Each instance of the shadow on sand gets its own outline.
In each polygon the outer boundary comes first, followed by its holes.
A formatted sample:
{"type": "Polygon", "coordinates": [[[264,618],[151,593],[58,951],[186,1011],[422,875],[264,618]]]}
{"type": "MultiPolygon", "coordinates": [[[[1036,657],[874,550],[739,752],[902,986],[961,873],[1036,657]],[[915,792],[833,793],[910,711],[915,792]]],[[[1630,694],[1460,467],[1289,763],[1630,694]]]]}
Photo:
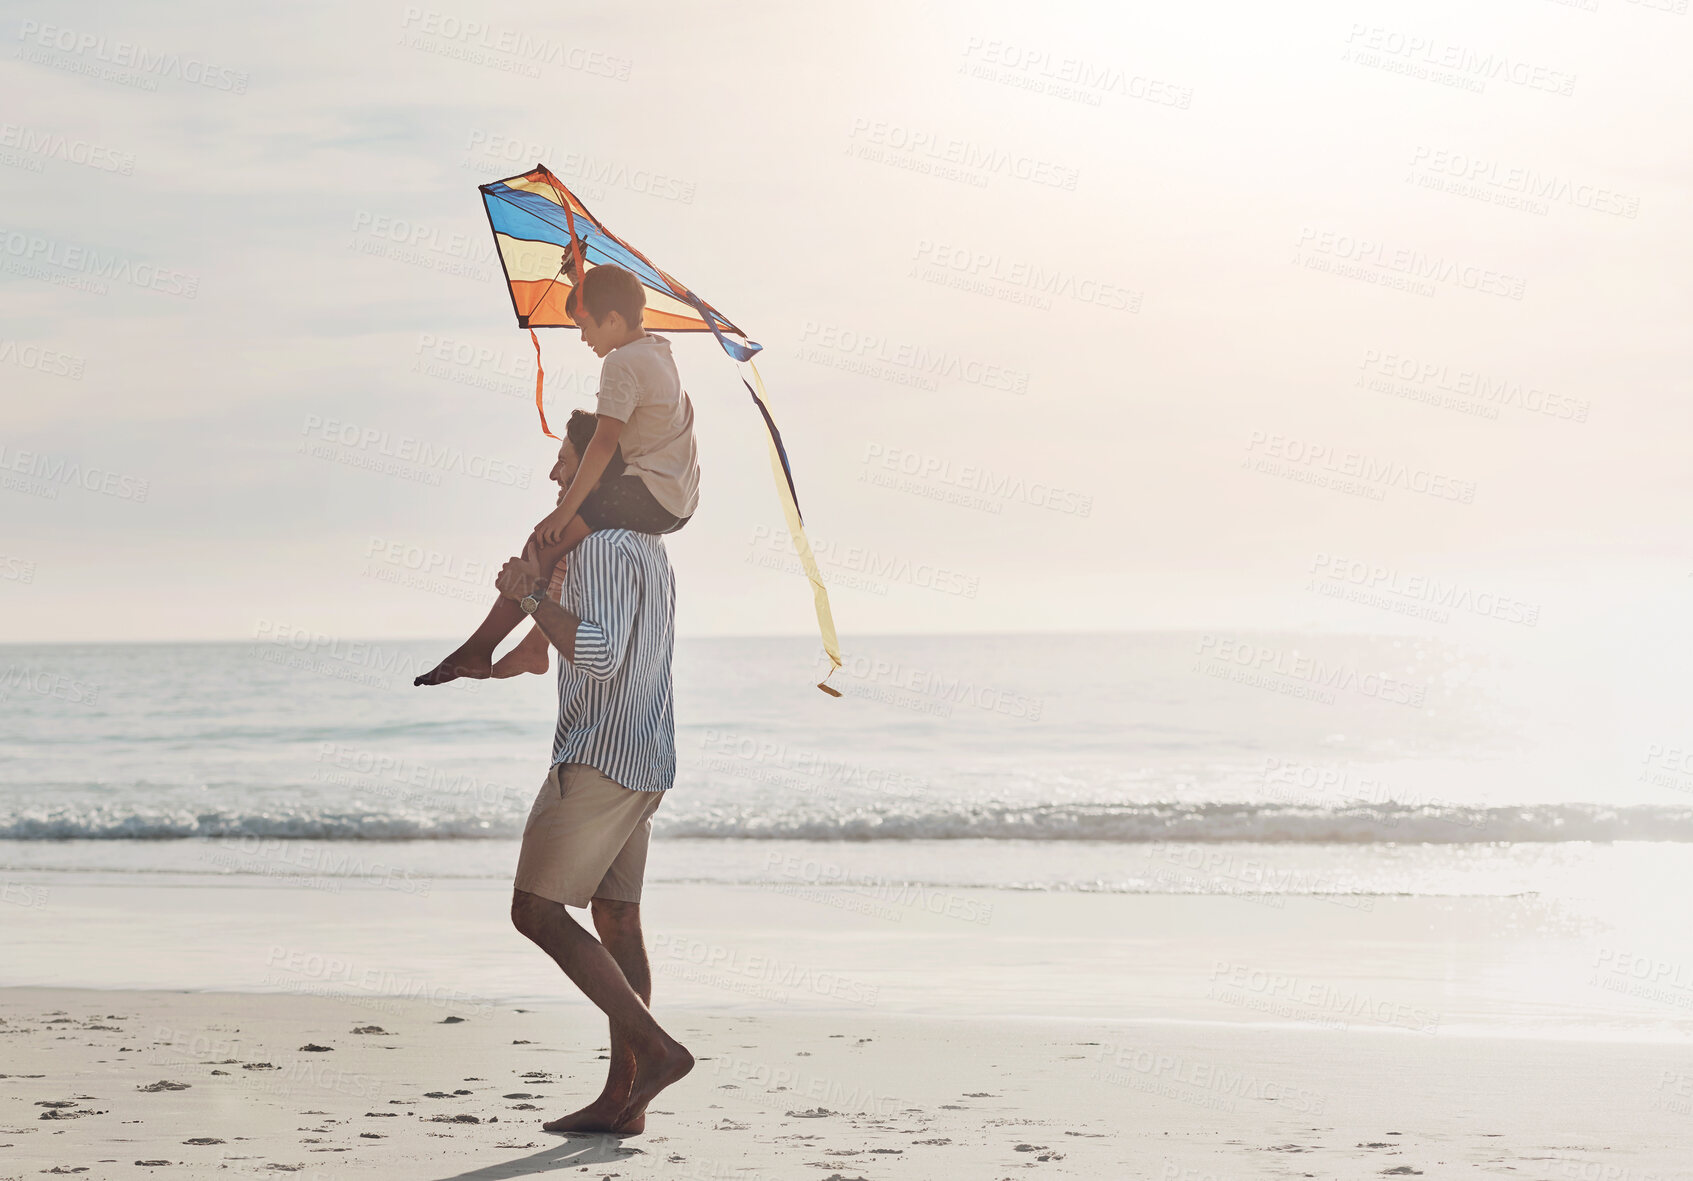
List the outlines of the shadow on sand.
{"type": "Polygon", "coordinates": [[[492,1181],[622,1160],[642,1154],[642,1149],[622,1146],[618,1137],[608,1134],[567,1134],[560,1143],[520,1158],[484,1166],[438,1179],[441,1181],[492,1181]]]}

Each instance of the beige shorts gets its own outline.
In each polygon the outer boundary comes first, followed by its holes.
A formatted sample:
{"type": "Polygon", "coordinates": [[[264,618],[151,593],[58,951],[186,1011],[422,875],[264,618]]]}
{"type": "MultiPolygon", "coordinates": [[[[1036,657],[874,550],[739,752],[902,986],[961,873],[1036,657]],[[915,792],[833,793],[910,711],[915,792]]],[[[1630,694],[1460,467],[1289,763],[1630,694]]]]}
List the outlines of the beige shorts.
{"type": "Polygon", "coordinates": [[[550,769],[526,822],[513,887],[568,906],[587,907],[593,898],[640,902],[653,816],[665,792],[628,790],[588,764],[563,763],[550,769]]]}

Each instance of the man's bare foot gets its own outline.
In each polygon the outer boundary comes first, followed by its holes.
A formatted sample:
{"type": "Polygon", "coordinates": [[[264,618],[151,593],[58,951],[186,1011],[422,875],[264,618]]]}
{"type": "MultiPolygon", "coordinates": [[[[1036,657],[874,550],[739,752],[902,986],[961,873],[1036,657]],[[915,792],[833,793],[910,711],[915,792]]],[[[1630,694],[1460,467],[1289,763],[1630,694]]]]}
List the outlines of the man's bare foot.
{"type": "Polygon", "coordinates": [[[413,686],[429,686],[443,684],[455,679],[487,679],[492,673],[491,654],[474,652],[465,647],[461,647],[447,657],[433,669],[415,678],[413,686]]]}
{"type": "Polygon", "coordinates": [[[544,1131],[560,1133],[601,1133],[638,1134],[644,1130],[644,1116],[616,1125],[617,1118],[626,1103],[626,1091],[624,1095],[608,1096],[603,1094],[592,1103],[576,1112],[547,1122],[542,1125],[544,1131]]]}
{"type": "Polygon", "coordinates": [[[687,1075],[694,1067],[696,1061],[688,1050],[664,1034],[664,1043],[649,1050],[637,1050],[635,1080],[629,1096],[613,1126],[616,1134],[636,1134],[644,1130],[644,1114],[649,1103],[664,1089],[687,1075]]]}
{"type": "Polygon", "coordinates": [[[549,645],[544,634],[537,629],[528,634],[517,646],[493,664],[491,674],[496,680],[529,673],[540,674],[547,672],[549,667],[549,645]]]}

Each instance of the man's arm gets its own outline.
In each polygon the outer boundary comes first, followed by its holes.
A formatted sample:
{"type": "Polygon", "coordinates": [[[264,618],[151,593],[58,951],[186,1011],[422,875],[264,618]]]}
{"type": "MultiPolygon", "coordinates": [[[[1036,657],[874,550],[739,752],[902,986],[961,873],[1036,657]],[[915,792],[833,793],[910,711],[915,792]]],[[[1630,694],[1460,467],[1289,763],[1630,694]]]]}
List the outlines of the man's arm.
{"type": "Polygon", "coordinates": [[[542,580],[539,561],[531,556],[526,548],[525,556],[510,558],[496,577],[496,587],[505,598],[518,602],[533,591],[543,599],[532,617],[562,658],[568,661],[574,660],[576,632],[581,620],[545,594],[547,587],[542,580]]]}
{"type": "MultiPolygon", "coordinates": [[[[570,559],[573,565],[567,577],[578,580],[587,593],[577,596],[585,602],[592,618],[581,618],[544,595],[533,617],[560,656],[595,681],[611,679],[622,665],[636,616],[639,590],[625,556],[610,547],[579,546],[570,559]]],[[[510,558],[495,581],[502,595],[520,601],[541,583],[539,565],[532,558],[510,558]]]]}

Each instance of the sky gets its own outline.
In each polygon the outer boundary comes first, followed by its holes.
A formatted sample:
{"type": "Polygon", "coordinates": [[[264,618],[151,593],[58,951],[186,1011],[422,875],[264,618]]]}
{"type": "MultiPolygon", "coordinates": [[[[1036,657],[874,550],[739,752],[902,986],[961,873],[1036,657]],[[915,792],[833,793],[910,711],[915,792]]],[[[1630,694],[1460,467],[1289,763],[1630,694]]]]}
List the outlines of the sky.
{"type": "MultiPolygon", "coordinates": [[[[1497,3],[1074,4],[294,4],[286,16],[207,3],[7,3],[0,42],[0,641],[254,639],[292,628],[341,637],[449,637],[480,619],[493,573],[553,504],[528,336],[516,328],[475,186],[545,163],[607,224],[763,343],[760,362],[842,634],[1237,628],[1386,631],[1440,626],[1514,635],[1628,615],[1647,635],[1686,616],[1692,595],[1689,226],[1692,19],[1673,0],[1497,3]]],[[[696,409],[703,473],[701,510],[670,542],[684,635],[806,634],[812,605],[783,531],[758,418],[733,365],[709,338],[677,336],[675,354],[696,409]]],[[[590,403],[599,364],[572,331],[542,331],[550,416],[590,403]]]]}

